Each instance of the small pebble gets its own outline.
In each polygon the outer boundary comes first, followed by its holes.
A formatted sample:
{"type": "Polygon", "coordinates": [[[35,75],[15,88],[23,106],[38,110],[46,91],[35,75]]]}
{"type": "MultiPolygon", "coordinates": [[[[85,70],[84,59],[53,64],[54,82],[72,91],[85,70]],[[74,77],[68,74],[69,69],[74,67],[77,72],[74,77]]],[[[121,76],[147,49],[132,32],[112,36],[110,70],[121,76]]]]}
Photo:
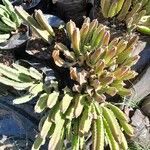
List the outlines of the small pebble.
{"type": "Polygon", "coordinates": [[[110,26],[113,28],[116,28],[116,25],[114,24],[110,26]]]}

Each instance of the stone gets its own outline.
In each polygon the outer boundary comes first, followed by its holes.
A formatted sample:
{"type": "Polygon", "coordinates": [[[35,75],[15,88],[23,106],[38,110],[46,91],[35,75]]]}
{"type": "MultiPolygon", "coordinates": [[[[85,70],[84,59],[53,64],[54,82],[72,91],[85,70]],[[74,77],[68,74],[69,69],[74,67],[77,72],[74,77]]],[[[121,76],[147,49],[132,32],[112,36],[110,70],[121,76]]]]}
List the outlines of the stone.
{"type": "Polygon", "coordinates": [[[133,93],[132,96],[131,96],[129,101],[133,101],[135,103],[139,103],[144,98],[148,95],[150,94],[150,66],[144,71],[143,71],[142,75],[139,76],[137,80],[137,81],[134,82],[133,84],[134,84],[132,88],[133,92],[131,93],[133,93]]]}
{"type": "Polygon", "coordinates": [[[149,117],[147,117],[144,115],[142,113],[139,109],[136,109],[133,116],[131,118],[131,124],[134,128],[135,132],[134,130],[134,138],[133,136],[131,140],[138,143],[139,144],[144,148],[148,148],[149,147],[150,149],[150,122],[148,118],[149,117]]]}
{"type": "Polygon", "coordinates": [[[13,150],[17,149],[22,150],[27,149],[31,149],[31,147],[35,139],[35,137],[38,132],[38,123],[40,121],[36,118],[38,118],[34,112],[33,114],[33,109],[31,105],[25,105],[27,104],[19,105],[17,106],[12,104],[12,102],[15,97],[14,97],[9,94],[9,95],[0,97],[0,150],[8,149],[9,150],[13,150]]]}
{"type": "Polygon", "coordinates": [[[150,119],[150,95],[148,96],[144,99],[142,103],[142,107],[141,108],[145,115],[149,117],[150,119]]]}

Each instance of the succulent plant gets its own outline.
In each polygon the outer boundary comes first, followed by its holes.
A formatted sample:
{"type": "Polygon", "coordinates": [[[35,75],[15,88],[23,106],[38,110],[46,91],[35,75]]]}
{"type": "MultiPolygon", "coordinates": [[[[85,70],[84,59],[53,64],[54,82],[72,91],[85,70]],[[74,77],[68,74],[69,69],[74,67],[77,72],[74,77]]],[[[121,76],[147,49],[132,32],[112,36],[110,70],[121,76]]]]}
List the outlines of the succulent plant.
{"type": "Polygon", "coordinates": [[[102,25],[97,23],[99,22],[95,19],[90,23],[89,18],[86,18],[82,27],[81,30],[78,29],[73,21],[68,22],[66,26],[68,35],[71,41],[71,50],[61,43],[56,43],[55,48],[52,55],[56,65],[60,67],[65,67],[70,68],[70,77],[78,83],[72,88],[76,92],[83,92],[92,96],[97,95],[99,98],[99,92],[102,99],[98,99],[104,101],[107,98],[102,94],[106,92],[112,96],[113,96],[117,93],[123,96],[130,94],[130,90],[125,89],[124,86],[125,85],[124,81],[135,77],[137,74],[136,72],[131,70],[131,66],[135,64],[139,58],[138,54],[135,56],[131,55],[135,48],[136,43],[138,39],[137,35],[133,37],[128,40],[125,38],[115,38],[112,40],[110,40],[110,33],[107,29],[107,27],[102,25]],[[63,53],[67,60],[61,58],[60,53],[63,53]]]}
{"type": "Polygon", "coordinates": [[[15,64],[13,64],[13,68],[7,66],[0,63],[0,74],[1,74],[0,78],[0,82],[6,85],[11,86],[18,90],[28,90],[26,89],[30,90],[23,96],[22,97],[15,100],[14,101],[15,105],[16,104],[24,103],[29,101],[38,95],[39,92],[43,91],[43,87],[42,78],[43,78],[42,74],[37,71],[36,69],[32,68],[32,67],[28,69],[22,66],[15,64]]]}
{"type": "Polygon", "coordinates": [[[42,38],[42,39],[48,43],[51,43],[51,41],[55,35],[55,34],[52,28],[48,23],[41,10],[35,10],[35,14],[34,15],[35,17],[30,16],[21,6],[16,6],[15,9],[19,16],[28,24],[29,24],[35,33],[42,38]]]}
{"type": "Polygon", "coordinates": [[[142,33],[149,35],[150,35],[150,15],[146,16],[143,16],[140,21],[137,27],[137,30],[141,32],[142,33]]]}
{"type": "Polygon", "coordinates": [[[21,24],[21,20],[16,13],[12,5],[9,1],[10,0],[3,0],[3,2],[2,0],[3,4],[4,5],[0,4],[0,43],[4,42],[11,36],[11,32],[16,31],[17,29],[21,24]]]}
{"type": "Polygon", "coordinates": [[[118,94],[124,97],[131,94],[130,89],[125,88],[125,81],[135,77],[137,74],[135,71],[131,70],[131,66],[135,64],[139,59],[138,55],[134,56],[133,53],[138,37],[128,37],[111,39],[110,34],[106,26],[99,24],[97,20],[90,22],[90,18],[86,18],[81,29],[77,28],[75,23],[71,21],[66,24],[66,31],[71,43],[70,48],[61,43],[56,43],[53,51],[52,56],[56,65],[70,70],[70,77],[74,82],[73,88],[67,87],[60,91],[56,81],[52,81],[49,85],[45,86],[42,74],[33,68],[27,69],[19,65],[13,64],[13,68],[7,67],[4,65],[0,64],[0,82],[13,87],[18,90],[26,90],[27,94],[24,96],[14,100],[15,104],[25,103],[37,96],[39,97],[34,108],[35,112],[40,113],[44,111],[45,115],[41,120],[39,124],[39,132],[33,145],[31,150],[38,150],[45,143],[47,139],[49,140],[48,149],[53,150],[60,149],[62,150],[66,146],[64,141],[68,141],[72,143],[72,149],[74,150],[85,149],[85,140],[90,131],[92,134],[92,150],[103,150],[106,142],[112,150],[121,150],[119,149],[127,150],[128,147],[124,132],[130,136],[132,136],[134,131],[131,125],[129,125],[129,119],[115,104],[111,104],[107,99],[107,95],[113,96],[118,94]]]}
{"type": "Polygon", "coordinates": [[[101,6],[101,11],[104,17],[107,18],[111,18],[115,17],[116,19],[120,21],[124,21],[125,22],[128,29],[128,31],[132,31],[132,30],[136,29],[142,17],[146,16],[144,15],[149,15],[149,9],[148,5],[150,4],[149,0],[118,0],[120,1],[114,0],[101,0],[100,4],[101,6]]]}
{"type": "MultiPolygon", "coordinates": [[[[133,135],[133,131],[132,127],[128,124],[128,120],[123,112],[118,108],[114,105],[106,101],[107,95],[113,96],[117,94],[123,96],[130,95],[130,90],[125,88],[125,81],[135,77],[137,74],[135,71],[131,70],[131,66],[135,64],[139,58],[139,55],[133,56],[132,54],[136,43],[138,39],[137,37],[133,37],[128,40],[125,38],[116,38],[111,40],[110,33],[105,25],[99,24],[97,20],[93,20],[91,23],[89,18],[86,18],[83,24],[81,29],[77,28],[73,21],[68,22],[66,26],[67,33],[71,43],[70,49],[61,43],[56,43],[52,56],[56,65],[60,67],[69,68],[70,70],[70,78],[75,81],[74,85],[72,89],[73,94],[73,98],[69,107],[67,103],[68,110],[71,114],[71,122],[69,126],[69,134],[73,134],[69,140],[72,140],[72,149],[83,149],[84,145],[85,145],[84,141],[87,134],[91,131],[93,139],[93,149],[104,149],[104,138],[109,144],[110,148],[114,150],[121,149],[127,149],[127,143],[121,128],[129,135],[133,135]],[[70,129],[71,125],[72,129],[70,129]],[[94,128],[91,130],[89,129],[94,128]]],[[[54,142],[52,137],[50,144],[54,146],[54,142]]],[[[66,135],[66,130],[62,127],[61,133],[64,130],[66,135]]],[[[67,114],[62,114],[63,117],[66,118],[67,114]]],[[[60,136],[58,142],[62,138],[60,132],[59,134],[60,136]]],[[[61,106],[59,106],[60,110],[61,112],[61,106]]],[[[50,145],[50,150],[52,148],[50,145]]]]}

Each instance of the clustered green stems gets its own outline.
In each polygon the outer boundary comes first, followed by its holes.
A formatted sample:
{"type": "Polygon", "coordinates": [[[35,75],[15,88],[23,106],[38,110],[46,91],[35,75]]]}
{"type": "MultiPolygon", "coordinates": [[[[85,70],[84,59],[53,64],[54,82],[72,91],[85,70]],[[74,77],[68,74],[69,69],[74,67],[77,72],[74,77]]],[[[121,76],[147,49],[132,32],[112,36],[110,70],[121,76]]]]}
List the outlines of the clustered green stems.
{"type": "Polygon", "coordinates": [[[21,6],[16,6],[15,9],[18,14],[22,19],[25,22],[32,28],[33,32],[34,32],[46,42],[50,44],[51,43],[53,38],[54,38],[55,34],[52,27],[50,26],[43,13],[41,10],[35,10],[35,12],[33,16],[29,15],[21,6]]]}
{"type": "Polygon", "coordinates": [[[72,149],[74,150],[85,149],[85,137],[92,131],[93,150],[104,150],[105,140],[112,150],[121,150],[119,149],[127,150],[128,146],[124,135],[122,129],[129,135],[132,136],[133,134],[133,129],[128,123],[129,120],[125,114],[118,108],[116,106],[109,103],[103,103],[100,105],[97,101],[92,101],[85,95],[80,94],[76,94],[67,88],[63,89],[63,93],[58,91],[58,86],[56,81],[51,81],[50,85],[45,87],[42,74],[34,68],[30,67],[28,69],[22,66],[15,64],[11,65],[14,67],[8,67],[0,63],[0,82],[6,85],[11,86],[18,90],[25,90],[27,91],[25,95],[14,100],[14,104],[18,104],[25,103],[31,100],[35,97],[39,97],[34,108],[35,112],[38,113],[45,112],[45,116],[41,120],[39,126],[40,133],[37,136],[32,148],[32,150],[38,150],[45,143],[46,139],[49,139],[48,149],[54,150],[58,149],[62,150],[66,147],[64,143],[65,140],[72,142],[72,149]]]}
{"type": "MultiPolygon", "coordinates": [[[[126,96],[131,94],[130,89],[125,88],[125,82],[135,77],[138,74],[130,68],[138,61],[139,56],[134,54],[135,47],[138,40],[137,36],[129,37],[121,37],[112,39],[109,31],[106,26],[99,24],[96,19],[91,22],[89,18],[86,18],[80,30],[73,21],[69,21],[66,25],[66,39],[68,36],[72,47],[68,47],[61,43],[56,43],[53,51],[52,56],[56,65],[70,70],[70,78],[74,81],[74,85],[71,89],[67,87],[61,91],[59,91],[57,81],[53,81],[53,79],[49,85],[45,85],[44,81],[43,74],[32,67],[28,68],[15,64],[10,67],[0,64],[0,83],[11,86],[18,90],[23,90],[27,91],[25,95],[14,100],[15,105],[16,104],[26,103],[36,97],[38,98],[34,109],[36,113],[44,113],[45,115],[41,120],[39,126],[39,132],[33,145],[31,150],[38,150],[49,139],[48,149],[53,150],[61,150],[66,148],[64,141],[68,141],[71,142],[72,150],[79,150],[85,149],[86,138],[89,133],[92,133],[92,150],[104,150],[105,145],[109,145],[111,150],[127,150],[128,148],[127,142],[124,134],[133,135],[133,129],[129,124],[129,119],[120,109],[106,100],[106,95],[114,96],[114,95],[118,94],[122,96],[126,96]]],[[[46,41],[50,43],[49,39],[55,36],[52,28],[47,23],[40,10],[35,11],[35,15],[33,18],[20,7],[16,7],[16,10],[23,20],[29,23],[29,24],[36,33],[46,41]]]]}
{"type": "Polygon", "coordinates": [[[76,82],[73,88],[65,92],[63,98],[61,98],[44,118],[45,122],[42,120],[40,127],[40,132],[34,144],[33,149],[38,149],[45,141],[46,134],[51,138],[49,144],[49,149],[61,149],[64,145],[61,139],[65,139],[71,141],[73,150],[85,149],[85,144],[86,136],[92,131],[92,150],[103,150],[106,142],[112,150],[118,150],[120,149],[127,150],[128,148],[127,142],[123,132],[124,131],[131,136],[133,135],[133,128],[128,124],[128,120],[122,111],[114,105],[107,102],[105,102],[106,98],[105,94],[112,96],[119,94],[122,96],[129,95],[131,90],[124,88],[125,81],[135,77],[136,73],[131,70],[131,66],[135,64],[140,57],[132,55],[137,41],[137,37],[131,37],[129,40],[121,38],[116,38],[110,41],[110,34],[106,27],[101,24],[100,25],[96,19],[90,22],[89,18],[86,18],[81,29],[77,28],[73,21],[68,22],[66,25],[67,34],[71,42],[71,49],[60,43],[56,43],[52,54],[55,64],[60,67],[69,68],[70,70],[70,78],[76,82]],[[60,53],[64,55],[62,59],[60,53]]]}
{"type": "MultiPolygon", "coordinates": [[[[125,22],[129,32],[130,32],[137,28],[138,25],[142,17],[143,17],[150,14],[149,13],[148,6],[150,6],[150,1],[148,0],[101,0],[100,4],[101,10],[101,12],[105,18],[114,18],[114,17],[121,22],[125,22]]],[[[149,34],[149,30],[148,30],[150,27],[148,26],[144,26],[145,32],[146,34],[146,30],[149,34]],[[145,28],[146,27],[148,28],[145,28]]]]}
{"type": "Polygon", "coordinates": [[[117,94],[124,96],[130,95],[131,93],[129,89],[124,88],[125,84],[125,81],[129,80],[135,77],[137,74],[135,71],[131,70],[131,66],[135,64],[138,61],[139,57],[138,55],[134,56],[132,54],[135,48],[136,43],[138,39],[136,36],[132,37],[128,40],[123,38],[115,38],[112,40],[110,40],[110,33],[105,26],[101,24],[100,25],[96,19],[90,22],[89,18],[86,18],[82,27],[80,30],[76,27],[73,21],[68,22],[66,26],[68,35],[71,41],[71,49],[67,48],[66,46],[61,43],[56,43],[55,48],[52,55],[55,62],[59,67],[66,67],[70,69],[70,78],[77,82],[74,86],[72,90],[75,92],[86,94],[90,96],[99,102],[104,102],[106,99],[106,94],[113,96],[117,94]],[[60,53],[61,51],[65,57],[65,60],[61,58],[60,53]]]}
{"type": "Polygon", "coordinates": [[[4,5],[0,4],[0,43],[4,42],[8,39],[10,38],[11,34],[13,34],[14,31],[14,34],[17,30],[19,26],[20,28],[21,22],[21,21],[17,14],[16,13],[12,5],[9,1],[10,0],[2,0],[3,4],[4,5]]]}
{"type": "Polygon", "coordinates": [[[71,94],[66,94],[63,99],[58,102],[41,120],[39,127],[40,132],[37,137],[31,150],[39,149],[45,142],[47,136],[48,140],[50,138],[48,149],[54,150],[59,149],[65,149],[66,145],[62,142],[67,141],[72,143],[72,149],[74,150],[85,149],[86,141],[85,143],[86,137],[91,131],[92,135],[92,150],[104,150],[105,140],[106,140],[112,150],[121,150],[119,149],[127,150],[128,148],[127,142],[123,133],[122,128],[128,135],[133,136],[133,129],[128,123],[128,119],[124,113],[118,108],[110,103],[106,103],[102,105],[98,105],[97,103],[85,102],[85,98],[83,95],[79,95],[74,98],[69,95],[71,94]]]}

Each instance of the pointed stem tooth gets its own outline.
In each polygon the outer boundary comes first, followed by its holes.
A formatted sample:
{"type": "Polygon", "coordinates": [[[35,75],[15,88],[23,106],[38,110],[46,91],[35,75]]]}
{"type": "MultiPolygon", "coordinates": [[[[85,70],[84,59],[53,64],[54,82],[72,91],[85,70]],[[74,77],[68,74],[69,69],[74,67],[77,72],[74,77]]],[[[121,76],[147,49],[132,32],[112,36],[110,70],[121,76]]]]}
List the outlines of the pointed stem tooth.
{"type": "Polygon", "coordinates": [[[114,70],[115,69],[117,65],[116,64],[116,57],[113,57],[109,62],[107,65],[108,66],[110,70],[114,70]]]}
{"type": "Polygon", "coordinates": [[[110,125],[104,117],[103,116],[103,120],[105,131],[106,137],[108,141],[109,146],[111,150],[120,150],[119,146],[114,137],[112,131],[110,127],[110,125]]]}
{"type": "Polygon", "coordinates": [[[104,132],[104,128],[102,116],[100,116],[100,117],[93,121],[92,130],[92,150],[103,150],[104,148],[104,141],[105,137],[104,132]]]}
{"type": "Polygon", "coordinates": [[[121,39],[117,45],[116,48],[117,46],[117,54],[119,54],[123,51],[124,51],[128,43],[128,42],[122,39],[121,39]]]}
{"type": "Polygon", "coordinates": [[[90,23],[90,18],[88,17],[84,19],[84,23],[90,23]]]}
{"type": "Polygon", "coordinates": [[[128,144],[126,138],[127,137],[125,137],[123,132],[120,132],[121,137],[122,141],[119,146],[121,146],[119,147],[123,150],[128,150],[128,144]]]}
{"type": "Polygon", "coordinates": [[[52,54],[52,56],[56,65],[60,67],[62,67],[64,63],[65,63],[63,59],[60,58],[59,54],[59,50],[54,50],[52,54]]]}
{"type": "Polygon", "coordinates": [[[97,48],[101,46],[103,37],[106,31],[105,32],[105,27],[102,28],[102,29],[98,34],[95,40],[96,41],[93,41],[92,47],[97,48]]]}
{"type": "Polygon", "coordinates": [[[103,112],[103,115],[109,125],[110,128],[113,136],[115,138],[116,142],[121,143],[122,139],[120,138],[120,134],[121,130],[115,115],[114,114],[111,110],[106,107],[103,106],[102,108],[103,112]]]}
{"type": "Polygon", "coordinates": [[[54,49],[55,48],[56,50],[65,51],[63,50],[68,50],[68,49],[64,44],[60,43],[55,43],[54,49]]]}
{"type": "Polygon", "coordinates": [[[75,105],[74,114],[77,119],[81,114],[83,110],[86,97],[84,96],[86,95],[77,95],[75,99],[75,105]]]}
{"type": "Polygon", "coordinates": [[[90,44],[90,46],[91,44],[93,49],[94,43],[97,37],[100,33],[104,26],[101,24],[99,24],[97,28],[94,30],[93,34],[90,44]]]}
{"type": "Polygon", "coordinates": [[[99,80],[103,86],[109,85],[113,82],[115,78],[110,76],[102,78],[101,79],[101,76],[99,80]]]}
{"type": "Polygon", "coordinates": [[[105,91],[108,95],[113,96],[115,96],[117,94],[118,90],[114,87],[107,87],[105,91]]]}
{"type": "Polygon", "coordinates": [[[85,44],[89,43],[92,37],[94,31],[97,27],[98,26],[98,22],[97,19],[95,19],[90,23],[89,30],[89,31],[86,37],[85,44]]]}
{"type": "Polygon", "coordinates": [[[142,5],[141,3],[138,3],[134,6],[133,6],[132,10],[129,12],[126,18],[127,19],[132,18],[130,17],[134,17],[132,16],[139,11],[142,5]]]}
{"type": "Polygon", "coordinates": [[[103,15],[105,18],[108,18],[108,12],[111,4],[111,0],[101,0],[101,7],[103,15]]]}
{"type": "Polygon", "coordinates": [[[73,31],[72,38],[72,47],[76,55],[79,55],[80,53],[80,33],[79,28],[77,28],[73,31]]]}
{"type": "Polygon", "coordinates": [[[108,48],[109,49],[110,49],[114,46],[118,46],[117,45],[119,41],[119,38],[115,38],[109,43],[108,48]]]}
{"type": "Polygon", "coordinates": [[[89,32],[89,28],[90,24],[88,23],[84,23],[80,31],[81,39],[81,51],[84,52],[85,41],[88,33],[89,32]]]}
{"type": "Polygon", "coordinates": [[[106,103],[106,105],[105,106],[111,109],[117,118],[117,119],[122,121],[129,122],[129,119],[126,115],[121,109],[114,105],[110,103],[106,103]]]}
{"type": "Polygon", "coordinates": [[[100,58],[100,57],[104,51],[102,48],[98,48],[100,49],[96,49],[92,55],[90,56],[90,60],[91,64],[95,64],[100,58]]]}
{"type": "Polygon", "coordinates": [[[131,57],[124,62],[123,65],[126,66],[132,66],[136,64],[140,58],[140,56],[138,55],[131,57]]]}
{"type": "MultiPolygon", "coordinates": [[[[111,86],[116,88],[118,90],[124,86],[126,85],[123,81],[119,80],[115,80],[111,85],[111,86]]],[[[116,77],[116,79],[117,79],[117,78],[116,77]]]]}
{"type": "Polygon", "coordinates": [[[123,121],[119,121],[121,125],[125,131],[129,136],[133,136],[134,132],[134,130],[132,126],[127,123],[129,122],[123,121]]]}
{"type": "Polygon", "coordinates": [[[124,3],[124,4],[117,18],[117,19],[121,21],[124,20],[124,19],[126,16],[132,4],[132,0],[126,0],[124,3]]]}
{"type": "Polygon", "coordinates": [[[71,40],[71,37],[73,33],[73,32],[76,27],[75,23],[71,20],[66,24],[66,29],[69,37],[71,40]]]}
{"type": "Polygon", "coordinates": [[[112,4],[110,6],[108,13],[108,17],[112,18],[113,17],[116,15],[117,5],[117,0],[113,0],[112,4]]]}
{"type": "Polygon", "coordinates": [[[105,62],[103,60],[99,60],[96,64],[95,70],[96,74],[100,75],[103,71],[105,67],[105,62]]]}
{"type": "Polygon", "coordinates": [[[126,0],[118,0],[117,5],[116,14],[118,14],[122,8],[125,1],[126,0]]]}
{"type": "Polygon", "coordinates": [[[83,37],[84,39],[87,34],[88,33],[90,24],[89,23],[85,23],[81,26],[83,27],[80,29],[81,40],[83,37]]]}
{"type": "Polygon", "coordinates": [[[131,38],[128,43],[127,48],[128,48],[135,45],[135,43],[136,45],[139,39],[139,36],[135,36],[131,38]]]}
{"type": "Polygon", "coordinates": [[[122,88],[120,88],[118,94],[123,97],[126,96],[131,96],[132,93],[130,89],[122,88]]]}
{"type": "Polygon", "coordinates": [[[109,63],[111,59],[114,59],[112,58],[116,55],[117,49],[116,47],[112,47],[111,49],[107,49],[106,53],[104,57],[105,63],[108,64],[109,63]]]}
{"type": "Polygon", "coordinates": [[[95,101],[99,102],[97,103],[101,103],[105,102],[106,98],[107,97],[103,94],[101,94],[95,93],[93,96],[95,101]]]}
{"type": "Polygon", "coordinates": [[[69,51],[69,50],[66,46],[61,43],[56,43],[54,47],[57,51],[58,50],[62,51],[64,55],[65,55],[67,59],[74,61],[75,58],[74,53],[69,51]]]}
{"type": "Polygon", "coordinates": [[[110,39],[110,32],[108,31],[106,31],[103,38],[102,42],[102,46],[105,46],[103,47],[108,46],[110,39]]]}
{"type": "Polygon", "coordinates": [[[122,80],[129,80],[133,78],[139,74],[134,71],[130,71],[130,69],[122,78],[122,80]]]}
{"type": "Polygon", "coordinates": [[[135,48],[136,47],[132,46],[126,49],[121,53],[119,54],[117,59],[117,63],[120,64],[124,63],[125,60],[128,59],[135,48]]]}
{"type": "Polygon", "coordinates": [[[40,10],[36,10],[36,12],[35,16],[37,19],[37,21],[40,25],[41,26],[47,30],[52,36],[55,36],[55,34],[52,28],[47,21],[42,11],[40,10]]]}
{"type": "Polygon", "coordinates": [[[122,67],[117,69],[114,73],[114,75],[116,78],[118,80],[124,76],[129,70],[129,67],[124,66],[122,67]]]}
{"type": "Polygon", "coordinates": [[[82,114],[79,125],[79,132],[83,135],[87,134],[89,131],[91,127],[92,119],[93,119],[92,116],[91,109],[91,105],[87,106],[85,106],[85,108],[82,114]]]}
{"type": "Polygon", "coordinates": [[[77,69],[74,67],[75,68],[71,67],[70,70],[70,75],[71,79],[77,81],[78,80],[78,76],[77,69]]]}

